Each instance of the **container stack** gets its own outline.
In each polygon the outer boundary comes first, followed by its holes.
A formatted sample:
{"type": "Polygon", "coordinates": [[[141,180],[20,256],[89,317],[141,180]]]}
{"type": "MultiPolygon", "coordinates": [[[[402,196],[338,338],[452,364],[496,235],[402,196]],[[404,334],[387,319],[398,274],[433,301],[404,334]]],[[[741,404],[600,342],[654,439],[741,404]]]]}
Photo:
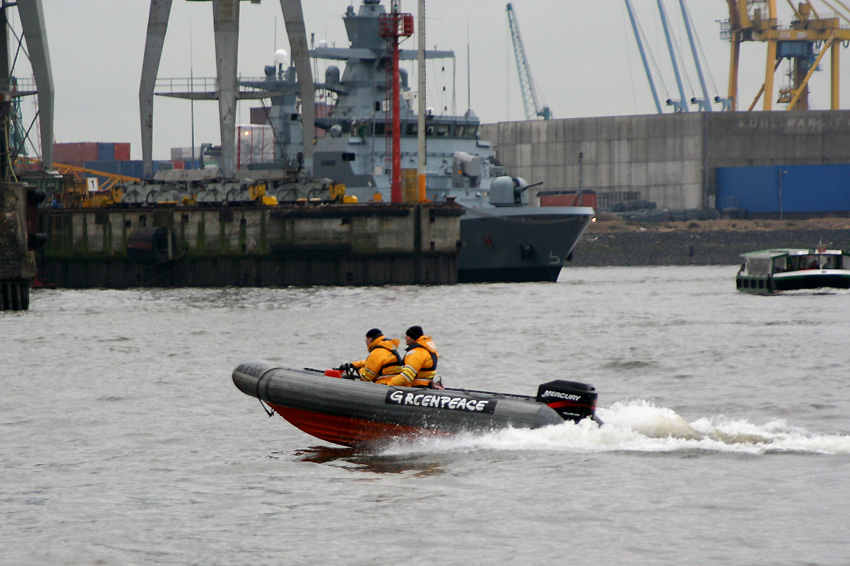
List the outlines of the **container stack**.
{"type": "Polygon", "coordinates": [[[74,142],[54,144],[54,162],[110,173],[141,178],[143,169],[141,160],[131,160],[130,143],[118,142],[74,142]]]}

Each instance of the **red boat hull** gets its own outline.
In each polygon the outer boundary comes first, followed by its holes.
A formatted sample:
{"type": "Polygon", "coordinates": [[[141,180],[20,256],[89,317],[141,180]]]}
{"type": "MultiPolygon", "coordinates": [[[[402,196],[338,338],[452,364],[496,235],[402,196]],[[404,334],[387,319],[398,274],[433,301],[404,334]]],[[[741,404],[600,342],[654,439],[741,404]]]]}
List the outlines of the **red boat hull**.
{"type": "Polygon", "coordinates": [[[332,443],[352,447],[360,445],[374,445],[391,438],[406,437],[439,434],[439,431],[420,427],[378,422],[336,415],[325,414],[273,404],[269,404],[273,410],[298,429],[317,438],[332,443]]]}

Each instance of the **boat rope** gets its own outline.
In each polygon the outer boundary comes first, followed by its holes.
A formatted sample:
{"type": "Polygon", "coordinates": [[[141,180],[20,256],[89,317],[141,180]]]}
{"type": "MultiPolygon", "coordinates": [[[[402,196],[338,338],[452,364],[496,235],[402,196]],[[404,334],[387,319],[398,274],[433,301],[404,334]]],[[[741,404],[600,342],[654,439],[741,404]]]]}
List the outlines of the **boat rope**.
{"type": "Polygon", "coordinates": [[[260,375],[257,380],[256,385],[255,395],[258,399],[264,411],[266,412],[267,416],[271,417],[274,415],[274,411],[267,407],[266,405],[260,397],[260,384],[263,378],[270,372],[278,368],[269,368],[260,375]]]}
{"type": "Polygon", "coordinates": [[[267,407],[261,399],[259,399],[261,406],[266,413],[268,417],[272,417],[275,413],[267,407]]]}

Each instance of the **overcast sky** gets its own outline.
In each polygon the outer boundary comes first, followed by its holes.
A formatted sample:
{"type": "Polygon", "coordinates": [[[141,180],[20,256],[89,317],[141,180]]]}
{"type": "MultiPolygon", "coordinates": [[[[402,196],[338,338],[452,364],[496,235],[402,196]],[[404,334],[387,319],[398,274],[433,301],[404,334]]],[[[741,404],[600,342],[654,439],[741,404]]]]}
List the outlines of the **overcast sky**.
{"type": "MultiPolygon", "coordinates": [[[[149,0],[43,0],[56,99],[55,134],[56,142],[131,142],[132,159],[141,159],[138,94],[149,9],[149,0]]],[[[556,118],[649,114],[656,111],[623,0],[513,0],[531,70],[541,103],[549,104],[556,118]]],[[[484,123],[525,119],[504,0],[427,0],[427,46],[456,51],[455,69],[429,65],[429,105],[440,111],[444,106],[463,114],[470,97],[472,107],[484,123]]],[[[174,0],[159,77],[214,77],[215,65],[211,3],[174,0]]],[[[244,77],[262,76],[264,66],[271,63],[276,48],[289,50],[279,0],[264,0],[259,4],[241,2],[239,73],[244,77]]],[[[710,97],[726,95],[729,67],[729,42],[720,39],[720,20],[728,19],[726,0],[687,0],[703,55],[703,70],[710,97]]],[[[156,97],[154,113],[154,159],[170,159],[170,147],[189,146],[192,138],[190,102],[156,97]]],[[[661,71],[654,78],[661,100],[679,97],[655,0],[633,0],[650,52],[661,71]]],[[[308,33],[339,47],[348,45],[341,17],[350,3],[359,6],[361,0],[309,0],[303,3],[308,33]]],[[[687,62],[680,62],[686,97],[702,96],[677,0],[663,0],[678,49],[687,62]]],[[[765,45],[750,42],[741,49],[740,106],[748,107],[764,78],[765,45]]],[[[219,143],[216,102],[196,102],[194,124],[195,142],[219,143]]],[[[825,58],[813,84],[812,109],[829,109],[829,57],[825,58]]],[[[251,101],[240,102],[237,123],[248,123],[251,101]]],[[[780,19],[786,26],[791,20],[790,7],[779,2],[780,19]]],[[[417,0],[401,0],[402,11],[417,14],[417,0]]],[[[22,103],[25,122],[35,109],[32,99],[22,103]]],[[[842,108],[850,107],[850,88],[842,92],[842,108]]],[[[849,74],[850,58],[843,49],[843,74],[849,74]]],[[[776,88],[788,81],[777,72],[776,88]]],[[[415,36],[402,47],[416,49],[415,36]]],[[[18,76],[32,76],[18,67],[18,76]]]]}

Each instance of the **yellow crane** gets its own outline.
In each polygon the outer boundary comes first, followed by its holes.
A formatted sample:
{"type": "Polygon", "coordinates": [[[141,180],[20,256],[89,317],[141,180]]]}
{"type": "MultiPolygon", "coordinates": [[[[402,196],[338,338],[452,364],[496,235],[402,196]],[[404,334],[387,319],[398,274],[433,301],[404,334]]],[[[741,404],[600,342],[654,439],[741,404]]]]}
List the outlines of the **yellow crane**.
{"type": "Polygon", "coordinates": [[[830,106],[833,110],[839,109],[840,61],[839,52],[842,42],[850,41],[850,29],[840,27],[840,19],[850,22],[847,16],[836,8],[835,3],[850,14],[850,9],[840,0],[821,0],[833,13],[821,15],[811,0],[805,0],[796,6],[789,0],[795,18],[789,27],[780,27],[777,16],[776,0],[727,0],[729,15],[727,34],[731,44],[729,88],[728,94],[732,104],[731,110],[737,110],[739,61],[741,44],[747,41],[767,42],[767,55],[764,83],[747,110],[752,110],[764,94],[763,110],[772,111],[775,72],[786,57],[792,62],[792,84],[780,89],[777,103],[787,103],[787,109],[808,110],[809,80],[828,51],[831,59],[830,71],[831,83],[830,106]]]}
{"type": "Polygon", "coordinates": [[[62,197],[63,207],[100,207],[120,203],[123,197],[123,190],[122,185],[125,183],[140,182],[139,178],[95,170],[82,167],[53,162],[53,166],[65,179],[62,197]],[[104,178],[107,179],[92,192],[89,187],[87,177],[104,178]]]}

